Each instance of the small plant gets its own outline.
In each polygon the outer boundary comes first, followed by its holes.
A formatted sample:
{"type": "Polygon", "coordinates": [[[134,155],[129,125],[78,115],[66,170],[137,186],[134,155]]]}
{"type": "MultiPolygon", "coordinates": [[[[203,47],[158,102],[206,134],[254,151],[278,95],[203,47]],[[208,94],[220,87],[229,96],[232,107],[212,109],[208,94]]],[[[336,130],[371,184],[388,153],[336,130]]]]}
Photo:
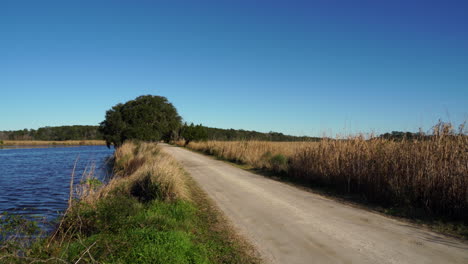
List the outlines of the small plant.
{"type": "Polygon", "coordinates": [[[267,169],[267,167],[270,163],[270,161],[273,155],[272,154],[270,151],[265,152],[260,158],[260,162],[261,160],[263,164],[261,166],[262,169],[267,169]]]}
{"type": "Polygon", "coordinates": [[[40,230],[37,223],[33,221],[26,219],[24,216],[12,214],[4,212],[0,216],[0,260],[6,256],[11,256],[15,257],[28,249],[28,245],[33,241],[32,238],[39,237],[40,230]]]}
{"type": "Polygon", "coordinates": [[[0,213],[0,238],[9,240],[12,236],[30,236],[36,234],[39,230],[37,223],[33,221],[27,219],[23,216],[19,215],[11,214],[7,212],[0,213]]]}
{"type": "Polygon", "coordinates": [[[270,158],[270,163],[273,170],[279,172],[287,171],[288,159],[288,158],[281,154],[276,154],[270,158]]]}
{"type": "Polygon", "coordinates": [[[88,178],[88,179],[81,181],[80,184],[89,186],[90,187],[94,189],[95,189],[101,186],[103,183],[99,180],[95,178],[88,178]]]}

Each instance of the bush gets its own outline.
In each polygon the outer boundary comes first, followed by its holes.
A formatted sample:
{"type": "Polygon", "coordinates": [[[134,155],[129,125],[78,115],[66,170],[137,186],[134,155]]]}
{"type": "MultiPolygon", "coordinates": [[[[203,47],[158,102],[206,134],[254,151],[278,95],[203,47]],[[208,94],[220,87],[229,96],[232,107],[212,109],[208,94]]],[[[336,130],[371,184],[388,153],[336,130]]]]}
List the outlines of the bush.
{"type": "Polygon", "coordinates": [[[288,158],[281,154],[276,154],[270,158],[270,163],[273,170],[277,172],[282,172],[287,171],[288,162],[288,158]]]}

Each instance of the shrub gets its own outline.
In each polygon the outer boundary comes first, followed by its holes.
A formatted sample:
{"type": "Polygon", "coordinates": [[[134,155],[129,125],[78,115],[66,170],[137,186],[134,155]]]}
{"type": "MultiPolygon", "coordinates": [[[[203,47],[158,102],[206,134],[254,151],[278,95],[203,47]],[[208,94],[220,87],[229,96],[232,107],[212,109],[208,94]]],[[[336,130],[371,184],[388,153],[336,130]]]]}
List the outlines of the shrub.
{"type": "Polygon", "coordinates": [[[277,154],[273,156],[272,156],[269,161],[271,165],[271,167],[274,171],[279,172],[287,171],[288,162],[288,158],[281,154],[277,154]]]}

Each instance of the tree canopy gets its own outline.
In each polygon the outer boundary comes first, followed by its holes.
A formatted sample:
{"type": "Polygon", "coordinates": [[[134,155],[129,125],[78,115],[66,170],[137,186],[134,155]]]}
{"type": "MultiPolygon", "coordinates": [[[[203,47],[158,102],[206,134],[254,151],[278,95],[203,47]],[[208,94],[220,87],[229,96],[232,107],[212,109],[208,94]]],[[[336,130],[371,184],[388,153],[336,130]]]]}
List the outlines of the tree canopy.
{"type": "Polygon", "coordinates": [[[177,112],[176,108],[164,97],[160,96],[145,95],[129,101],[123,104],[119,103],[106,112],[106,116],[104,121],[100,123],[100,130],[108,146],[112,144],[117,147],[127,140],[157,141],[164,140],[169,141],[177,131],[181,125],[181,118],[177,112]]]}
{"type": "Polygon", "coordinates": [[[208,133],[206,128],[200,124],[195,126],[192,122],[189,126],[186,122],[182,127],[180,132],[180,136],[185,140],[185,145],[187,145],[192,141],[206,140],[208,137],[208,133]]]}

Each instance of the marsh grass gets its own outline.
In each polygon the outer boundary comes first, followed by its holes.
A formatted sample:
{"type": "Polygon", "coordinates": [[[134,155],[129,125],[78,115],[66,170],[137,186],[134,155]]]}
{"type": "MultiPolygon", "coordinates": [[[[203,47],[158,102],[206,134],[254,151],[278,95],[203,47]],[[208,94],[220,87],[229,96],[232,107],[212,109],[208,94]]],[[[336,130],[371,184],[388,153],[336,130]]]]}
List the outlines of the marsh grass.
{"type": "Polygon", "coordinates": [[[468,137],[463,132],[463,125],[457,133],[450,124],[440,123],[434,127],[432,135],[417,139],[396,141],[374,137],[369,139],[359,136],[342,139],[324,139],[319,142],[275,142],[247,141],[229,142],[223,141],[191,142],[187,147],[230,161],[251,166],[253,168],[272,172],[286,177],[292,180],[314,186],[326,187],[338,193],[355,194],[370,202],[379,204],[389,208],[405,208],[424,211],[426,215],[440,216],[446,218],[468,222],[468,137]]]}

